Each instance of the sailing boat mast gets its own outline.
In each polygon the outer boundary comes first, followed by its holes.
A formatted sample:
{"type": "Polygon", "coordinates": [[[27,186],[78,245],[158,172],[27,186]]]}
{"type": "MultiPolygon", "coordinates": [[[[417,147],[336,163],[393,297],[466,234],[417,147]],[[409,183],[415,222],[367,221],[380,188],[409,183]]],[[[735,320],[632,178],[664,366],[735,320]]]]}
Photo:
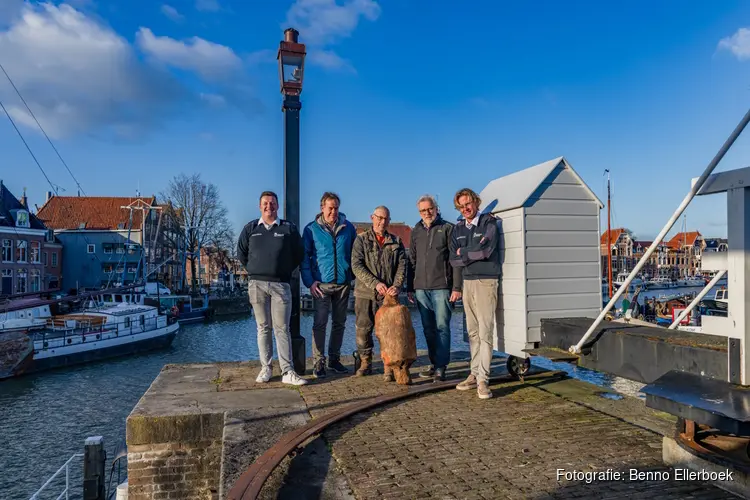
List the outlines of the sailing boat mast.
{"type": "Polygon", "coordinates": [[[612,268],[612,257],[611,230],[610,226],[611,222],[611,212],[610,203],[611,199],[610,188],[610,180],[609,169],[605,169],[605,173],[607,174],[607,250],[608,272],[608,295],[611,300],[613,293],[612,268]]]}

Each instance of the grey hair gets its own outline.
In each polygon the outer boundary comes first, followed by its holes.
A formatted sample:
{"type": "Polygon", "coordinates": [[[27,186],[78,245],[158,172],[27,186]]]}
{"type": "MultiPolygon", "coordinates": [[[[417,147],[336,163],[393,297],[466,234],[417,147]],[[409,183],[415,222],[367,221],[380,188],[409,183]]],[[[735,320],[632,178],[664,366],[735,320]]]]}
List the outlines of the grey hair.
{"type": "Polygon", "coordinates": [[[389,208],[384,205],[379,205],[381,206],[377,206],[373,211],[373,215],[374,215],[376,211],[380,209],[384,210],[387,214],[388,218],[390,218],[390,212],[389,208]]]}
{"type": "Polygon", "coordinates": [[[432,195],[426,194],[420,197],[417,202],[417,208],[421,202],[429,202],[431,203],[433,207],[438,208],[438,204],[436,200],[432,195]]]}

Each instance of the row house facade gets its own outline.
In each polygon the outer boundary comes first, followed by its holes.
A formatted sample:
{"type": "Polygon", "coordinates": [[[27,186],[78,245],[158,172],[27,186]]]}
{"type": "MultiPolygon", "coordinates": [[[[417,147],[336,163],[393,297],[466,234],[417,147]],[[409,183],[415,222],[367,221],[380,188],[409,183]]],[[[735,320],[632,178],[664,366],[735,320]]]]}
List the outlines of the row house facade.
{"type": "MultiPolygon", "coordinates": [[[[38,216],[63,244],[66,254],[63,270],[67,289],[84,291],[131,284],[146,277],[148,281],[154,281],[159,277],[167,276],[180,282],[182,274],[182,262],[172,248],[179,245],[179,231],[175,231],[177,243],[167,242],[167,237],[175,229],[166,224],[163,229],[160,223],[160,213],[155,197],[130,197],[48,196],[47,202],[39,209],[38,216]]],[[[171,289],[176,283],[161,281],[171,289]]]]}
{"type": "Polygon", "coordinates": [[[60,291],[62,284],[62,245],[52,232],[29,210],[25,192],[21,199],[16,198],[0,180],[0,296],[39,294],[60,291]]]}
{"type": "MultiPolygon", "coordinates": [[[[692,277],[701,274],[701,256],[708,246],[699,231],[677,233],[669,241],[662,241],[651,255],[641,270],[642,274],[650,278],[682,279],[692,277]]],[[[619,228],[610,230],[609,237],[611,244],[609,252],[612,263],[613,279],[622,272],[629,273],[652,245],[653,241],[636,240],[631,231],[625,228],[619,228]]],[[[600,242],[602,259],[602,269],[603,277],[607,277],[607,246],[608,234],[606,230],[601,236],[600,242]]],[[[711,243],[716,252],[726,250],[726,242],[716,238],[711,243]]]]}
{"type": "Polygon", "coordinates": [[[608,273],[608,257],[611,261],[613,279],[622,272],[628,272],[633,269],[636,260],[634,254],[634,245],[635,241],[632,232],[626,228],[616,228],[605,232],[601,235],[600,242],[600,253],[602,260],[602,268],[603,276],[606,277],[608,273]],[[609,250],[607,247],[609,243],[609,250]]]}
{"type": "Polygon", "coordinates": [[[706,245],[705,240],[699,231],[692,231],[690,232],[680,232],[673,236],[667,243],[669,249],[668,258],[668,265],[672,268],[673,278],[678,279],[689,278],[701,274],[701,257],[706,245]]]}

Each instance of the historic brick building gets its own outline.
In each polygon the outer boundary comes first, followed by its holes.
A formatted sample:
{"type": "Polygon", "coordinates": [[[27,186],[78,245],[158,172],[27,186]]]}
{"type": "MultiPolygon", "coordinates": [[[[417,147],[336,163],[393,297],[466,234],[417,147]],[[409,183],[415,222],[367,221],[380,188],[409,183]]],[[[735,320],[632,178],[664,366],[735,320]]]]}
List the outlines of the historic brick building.
{"type": "Polygon", "coordinates": [[[55,291],[61,288],[62,252],[62,245],[40,219],[30,212],[25,194],[19,199],[14,196],[0,180],[0,296],[55,291]]]}

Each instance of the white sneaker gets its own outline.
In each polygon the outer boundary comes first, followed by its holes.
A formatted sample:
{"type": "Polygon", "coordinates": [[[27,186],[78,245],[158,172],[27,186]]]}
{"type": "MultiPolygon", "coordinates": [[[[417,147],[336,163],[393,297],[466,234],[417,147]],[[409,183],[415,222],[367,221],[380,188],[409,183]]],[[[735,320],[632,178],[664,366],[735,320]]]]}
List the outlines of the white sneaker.
{"type": "Polygon", "coordinates": [[[269,365],[268,367],[262,367],[262,368],[256,379],[256,383],[268,383],[272,376],[272,369],[269,365]]]}
{"type": "Polygon", "coordinates": [[[307,380],[300,377],[298,375],[295,371],[292,370],[284,374],[282,379],[282,383],[287,384],[298,386],[308,384],[307,380]]]}

